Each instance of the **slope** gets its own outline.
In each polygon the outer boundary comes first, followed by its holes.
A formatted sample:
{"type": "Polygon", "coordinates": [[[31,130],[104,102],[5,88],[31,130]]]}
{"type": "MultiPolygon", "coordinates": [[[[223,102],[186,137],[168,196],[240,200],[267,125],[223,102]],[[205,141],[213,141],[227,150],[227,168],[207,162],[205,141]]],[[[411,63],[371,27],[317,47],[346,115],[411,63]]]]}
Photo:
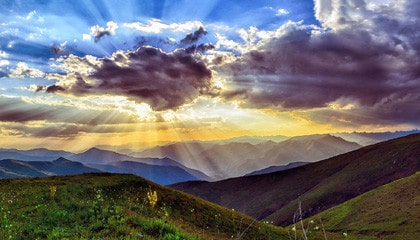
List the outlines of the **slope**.
{"type": "Polygon", "coordinates": [[[413,174],[420,169],[420,133],[366,147],[322,161],[279,172],[262,175],[236,178],[215,182],[190,182],[173,185],[173,187],[193,194],[226,207],[232,208],[257,218],[272,221],[277,225],[287,226],[293,222],[293,216],[299,202],[301,202],[305,217],[311,216],[363,193],[390,182],[413,174]]]}
{"type": "Polygon", "coordinates": [[[420,229],[417,227],[420,226],[420,192],[418,188],[420,184],[420,171],[411,176],[401,179],[392,182],[365,193],[352,199],[307,219],[305,225],[309,222],[315,223],[319,225],[321,219],[325,230],[335,232],[346,232],[350,234],[362,234],[376,237],[382,239],[420,239],[420,229]]]}
{"type": "Polygon", "coordinates": [[[2,220],[0,227],[0,239],[187,239],[229,239],[233,237],[243,239],[289,239],[284,229],[267,224],[257,222],[251,218],[234,211],[229,210],[184,193],[152,183],[142,178],[130,175],[100,173],[69,176],[6,180],[0,180],[0,216],[2,220]]]}

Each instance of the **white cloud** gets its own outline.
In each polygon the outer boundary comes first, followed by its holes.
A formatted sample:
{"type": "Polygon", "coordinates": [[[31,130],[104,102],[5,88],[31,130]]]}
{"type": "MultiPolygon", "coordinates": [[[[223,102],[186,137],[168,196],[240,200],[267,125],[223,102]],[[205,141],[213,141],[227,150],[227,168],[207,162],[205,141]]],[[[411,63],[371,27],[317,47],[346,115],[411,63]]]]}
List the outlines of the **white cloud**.
{"type": "Polygon", "coordinates": [[[17,16],[18,19],[26,20],[30,20],[34,18],[34,16],[38,13],[35,11],[36,10],[32,11],[25,16],[17,16]]]}
{"type": "Polygon", "coordinates": [[[110,34],[114,35],[116,30],[118,29],[118,24],[112,21],[108,22],[107,23],[107,29],[106,29],[110,34]]]}
{"type": "Polygon", "coordinates": [[[0,58],[8,58],[8,54],[4,51],[0,51],[0,58]]]}
{"type": "Polygon", "coordinates": [[[7,60],[5,60],[1,59],[0,62],[0,66],[5,66],[10,64],[11,63],[7,60]]]}
{"type": "Polygon", "coordinates": [[[90,41],[92,38],[92,36],[88,34],[82,34],[82,39],[85,41],[90,41]]]}
{"type": "MultiPolygon", "coordinates": [[[[92,26],[90,29],[90,35],[94,37],[95,37],[95,41],[97,41],[106,35],[115,35],[118,28],[118,24],[112,21],[110,21],[106,23],[107,27],[106,29],[98,25],[92,26]]],[[[87,36],[83,36],[86,34],[84,34],[82,35],[84,40],[87,40],[87,36]]]]}
{"type": "Polygon", "coordinates": [[[9,75],[10,77],[15,78],[26,78],[24,77],[31,78],[41,78],[45,76],[45,75],[46,74],[39,70],[34,68],[30,68],[27,64],[23,62],[19,62],[16,67],[17,68],[13,69],[9,75]]]}
{"type": "Polygon", "coordinates": [[[191,32],[196,30],[201,27],[203,27],[203,24],[199,21],[189,21],[181,23],[175,23],[167,24],[158,19],[150,19],[145,23],[137,22],[127,23],[123,23],[122,26],[126,28],[134,29],[141,32],[148,33],[158,34],[163,32],[164,30],[168,30],[174,32],[191,32]]]}
{"type": "Polygon", "coordinates": [[[282,16],[290,14],[289,13],[289,11],[285,9],[281,9],[283,8],[279,9],[278,8],[276,15],[277,16],[282,16]]]}

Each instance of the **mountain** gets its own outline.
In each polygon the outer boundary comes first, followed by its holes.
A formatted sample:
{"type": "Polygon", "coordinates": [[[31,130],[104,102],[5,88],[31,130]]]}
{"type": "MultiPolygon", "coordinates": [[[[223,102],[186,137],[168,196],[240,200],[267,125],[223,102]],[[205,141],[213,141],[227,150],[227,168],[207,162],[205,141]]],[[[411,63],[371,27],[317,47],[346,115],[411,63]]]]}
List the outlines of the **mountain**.
{"type": "Polygon", "coordinates": [[[398,179],[409,176],[420,170],[420,133],[361,148],[357,150],[317,162],[284,171],[254,176],[241,177],[215,182],[189,182],[172,185],[172,187],[195,195],[229,208],[233,208],[256,218],[274,222],[274,224],[284,226],[291,224],[297,206],[301,203],[304,217],[311,216],[366,192],[398,179]]]}
{"type": "Polygon", "coordinates": [[[413,134],[420,133],[420,130],[416,129],[408,131],[384,132],[373,133],[369,132],[363,132],[341,133],[333,133],[332,135],[340,137],[348,141],[355,142],[356,142],[364,146],[373,144],[389,140],[396,138],[407,136],[413,134]]]}
{"type": "Polygon", "coordinates": [[[420,171],[410,176],[397,180],[372,190],[318,214],[306,220],[305,225],[312,221],[314,223],[319,224],[319,219],[322,219],[322,223],[326,231],[339,232],[346,232],[352,235],[356,234],[373,236],[379,239],[419,239],[420,235],[419,201],[420,193],[419,187],[420,181],[420,171]]]}
{"type": "Polygon", "coordinates": [[[276,166],[271,166],[264,169],[252,172],[245,175],[246,176],[260,175],[269,173],[282,171],[294,168],[308,164],[308,162],[294,162],[286,165],[276,166]]]}
{"type": "Polygon", "coordinates": [[[0,161],[0,178],[10,178],[33,177],[42,177],[54,175],[65,175],[86,173],[95,172],[101,172],[97,169],[88,167],[78,162],[74,162],[63,158],[59,158],[53,161],[26,161],[7,159],[0,161]]]}
{"type": "Polygon", "coordinates": [[[56,150],[49,150],[44,148],[40,148],[28,150],[8,149],[0,148],[0,160],[5,159],[17,159],[27,161],[52,161],[60,157],[67,157],[73,154],[69,152],[56,150]]]}
{"type": "Polygon", "coordinates": [[[28,179],[0,180],[0,215],[2,219],[0,234],[0,239],[183,239],[187,240],[202,239],[215,239],[226,240],[231,238],[246,240],[285,240],[289,239],[287,231],[282,228],[256,221],[250,217],[178,191],[156,184],[134,175],[99,173],[78,175],[28,179]]]}
{"type": "Polygon", "coordinates": [[[80,153],[69,156],[69,159],[80,162],[84,163],[97,164],[106,164],[114,162],[121,161],[131,160],[133,158],[132,157],[114,152],[112,151],[104,150],[94,147],[82,153],[80,153]]]}
{"type": "Polygon", "coordinates": [[[92,148],[84,152],[70,156],[69,159],[87,164],[112,173],[129,173],[139,175],[162,184],[168,184],[176,182],[192,180],[210,180],[208,176],[197,170],[189,168],[167,157],[161,158],[138,158],[106,150],[96,148],[92,148]],[[129,162],[132,166],[126,166],[129,162]]]}
{"type": "Polygon", "coordinates": [[[330,135],[310,135],[308,136],[294,137],[281,142],[268,141],[257,144],[239,142],[235,142],[223,144],[201,143],[197,142],[187,143],[176,143],[149,149],[137,154],[136,156],[151,157],[168,157],[190,168],[197,169],[216,180],[224,179],[234,177],[241,176],[251,172],[267,168],[269,166],[276,166],[285,165],[292,162],[300,162],[298,161],[312,162],[320,160],[356,149],[362,147],[356,143],[346,141],[338,137],[330,135]]]}
{"type": "Polygon", "coordinates": [[[278,135],[274,136],[245,136],[237,137],[223,140],[209,141],[216,144],[236,143],[250,143],[255,145],[256,144],[267,142],[267,141],[280,142],[288,139],[289,137],[281,135],[278,135]]]}
{"type": "Polygon", "coordinates": [[[153,165],[146,164],[138,162],[128,161],[121,161],[105,164],[87,164],[90,166],[101,170],[105,172],[114,173],[128,173],[143,177],[159,184],[166,185],[182,182],[195,180],[199,180],[199,179],[181,168],[177,166],[153,165]]]}

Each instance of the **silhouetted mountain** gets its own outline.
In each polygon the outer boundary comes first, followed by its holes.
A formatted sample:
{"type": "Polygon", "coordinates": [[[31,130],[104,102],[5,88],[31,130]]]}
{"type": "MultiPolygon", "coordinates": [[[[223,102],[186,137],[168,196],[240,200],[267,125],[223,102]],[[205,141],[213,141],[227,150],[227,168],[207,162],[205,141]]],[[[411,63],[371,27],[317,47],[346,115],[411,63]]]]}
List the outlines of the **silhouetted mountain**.
{"type": "Polygon", "coordinates": [[[294,214],[300,202],[302,206],[302,211],[306,218],[375,188],[398,179],[409,176],[420,170],[420,134],[412,135],[372,145],[344,154],[324,160],[284,171],[261,175],[235,178],[216,182],[189,182],[173,185],[174,188],[193,194],[226,207],[237,210],[257,218],[272,221],[277,225],[288,225],[292,223],[294,214]]]}
{"type": "Polygon", "coordinates": [[[67,157],[73,154],[69,152],[56,150],[49,150],[44,148],[40,148],[28,150],[8,149],[6,149],[0,148],[0,160],[5,159],[17,159],[25,161],[52,161],[60,157],[67,157]]]}
{"type": "Polygon", "coordinates": [[[134,174],[148,179],[154,182],[165,185],[188,181],[195,180],[199,180],[199,179],[178,166],[152,165],[147,164],[138,162],[128,161],[122,161],[106,164],[90,164],[88,165],[106,172],[115,173],[125,173],[134,174]]]}
{"type": "Polygon", "coordinates": [[[152,148],[142,152],[137,156],[150,157],[168,157],[190,168],[197,169],[216,180],[234,177],[241,176],[250,172],[263,169],[269,166],[277,166],[300,161],[313,162],[353,150],[362,147],[355,143],[346,141],[338,137],[327,135],[311,135],[291,138],[282,142],[267,141],[259,144],[242,143],[238,142],[224,144],[196,143],[178,143],[152,148]]]}
{"type": "Polygon", "coordinates": [[[79,162],[75,162],[62,158],[60,158],[53,161],[26,161],[7,159],[0,161],[0,178],[9,178],[32,177],[39,177],[57,175],[65,175],[86,173],[101,172],[97,169],[88,167],[79,162]]]}

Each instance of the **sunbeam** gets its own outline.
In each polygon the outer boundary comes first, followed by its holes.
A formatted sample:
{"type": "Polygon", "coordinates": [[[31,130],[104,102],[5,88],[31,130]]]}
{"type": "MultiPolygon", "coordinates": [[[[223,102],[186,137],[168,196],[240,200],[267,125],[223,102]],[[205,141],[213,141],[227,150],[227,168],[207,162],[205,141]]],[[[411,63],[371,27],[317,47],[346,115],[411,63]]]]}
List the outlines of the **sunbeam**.
{"type": "Polygon", "coordinates": [[[110,145],[130,148],[134,151],[150,146],[179,141],[213,141],[248,135],[259,136],[294,135],[335,132],[367,131],[373,128],[392,131],[413,129],[419,126],[416,104],[419,100],[417,74],[418,64],[417,37],[403,29],[414,29],[418,21],[412,2],[408,0],[403,4],[375,1],[365,4],[312,1],[200,1],[126,1],[118,3],[111,1],[69,1],[0,1],[0,117],[2,144],[19,143],[19,147],[26,148],[45,146],[57,149],[66,146],[79,151],[93,146],[110,145]],[[376,19],[387,19],[398,24],[394,26],[379,23],[376,19]]]}

